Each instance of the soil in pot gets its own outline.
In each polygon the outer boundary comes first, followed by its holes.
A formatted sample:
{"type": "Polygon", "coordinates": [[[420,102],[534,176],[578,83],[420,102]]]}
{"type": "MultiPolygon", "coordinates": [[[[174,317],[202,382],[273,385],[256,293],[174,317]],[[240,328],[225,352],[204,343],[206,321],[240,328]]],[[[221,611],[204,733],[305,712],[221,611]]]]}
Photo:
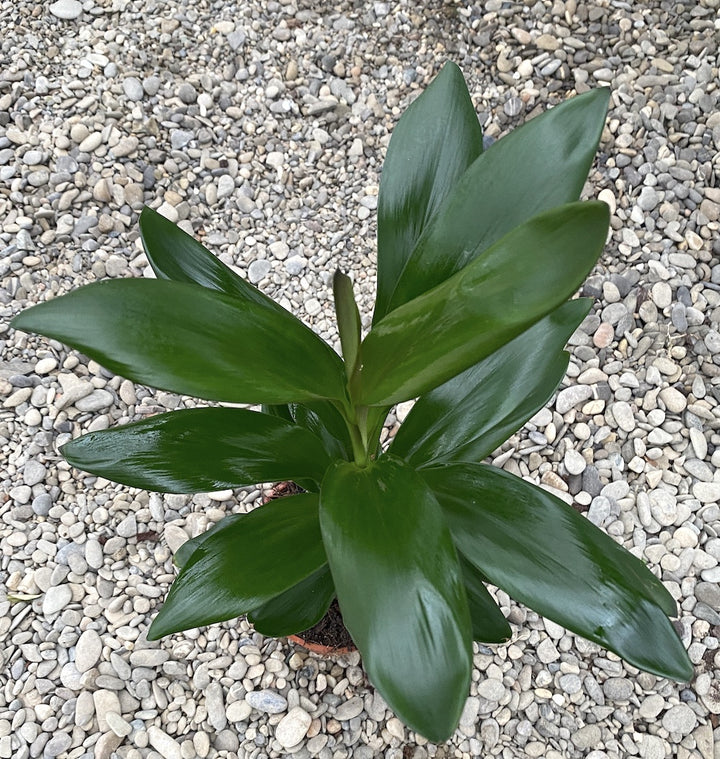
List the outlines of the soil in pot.
{"type": "Polygon", "coordinates": [[[344,624],[337,599],[333,599],[326,615],[312,628],[289,637],[291,641],[296,642],[312,651],[326,655],[338,655],[355,651],[356,647],[344,624]]]}

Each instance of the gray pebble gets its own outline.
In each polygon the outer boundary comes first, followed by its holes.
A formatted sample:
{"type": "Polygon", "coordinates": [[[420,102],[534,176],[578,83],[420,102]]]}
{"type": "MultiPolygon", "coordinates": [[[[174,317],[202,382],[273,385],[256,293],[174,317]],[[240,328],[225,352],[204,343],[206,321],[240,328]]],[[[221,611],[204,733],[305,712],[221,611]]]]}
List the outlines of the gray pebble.
{"type": "Polygon", "coordinates": [[[281,713],[287,711],[287,701],[282,695],[270,690],[261,690],[259,691],[252,691],[245,696],[245,700],[249,703],[252,708],[264,713],[273,714],[281,713]]]}
{"type": "Polygon", "coordinates": [[[144,96],[144,92],[142,82],[137,78],[132,76],[130,77],[126,77],[123,81],[123,90],[128,99],[134,102],[137,102],[142,100],[144,96]]]}
{"type": "Polygon", "coordinates": [[[50,587],[46,592],[43,599],[42,611],[44,616],[48,617],[61,611],[71,602],[73,597],[72,590],[68,584],[63,584],[50,587]]]}
{"type": "Polygon", "coordinates": [[[44,481],[47,473],[47,468],[39,462],[32,459],[25,464],[23,472],[23,483],[31,487],[44,481]]]}
{"type": "Polygon", "coordinates": [[[190,104],[195,103],[198,97],[197,91],[193,85],[188,83],[182,83],[178,89],[178,96],[181,101],[186,104],[190,104]]]}
{"type": "Polygon", "coordinates": [[[56,2],[50,5],[48,9],[54,17],[64,20],[73,20],[78,18],[82,13],[82,4],[77,0],[57,0],[56,2]]]}
{"type": "Polygon", "coordinates": [[[248,278],[251,283],[255,284],[259,282],[267,276],[271,269],[271,265],[269,261],[264,259],[258,259],[253,261],[248,268],[248,278]]]}

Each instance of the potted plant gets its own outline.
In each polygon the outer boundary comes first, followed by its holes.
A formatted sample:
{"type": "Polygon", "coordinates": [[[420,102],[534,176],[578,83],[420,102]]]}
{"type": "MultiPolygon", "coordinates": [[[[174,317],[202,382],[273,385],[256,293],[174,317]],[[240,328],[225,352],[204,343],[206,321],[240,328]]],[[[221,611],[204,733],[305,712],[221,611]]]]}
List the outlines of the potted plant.
{"type": "Polygon", "coordinates": [[[292,479],[306,490],[228,518],[182,547],[175,558],[181,569],[148,634],[149,639],[247,614],[260,632],[279,637],[305,629],[322,617],[335,596],[371,681],[407,725],[434,741],[446,740],[455,729],[469,689],[473,641],[506,641],[512,631],[485,585],[491,583],[548,618],[613,651],[638,668],[681,681],[691,678],[692,665],[668,617],[676,614],[676,602],[646,566],[558,498],[538,486],[481,462],[550,399],[569,363],[563,346],[592,306],[587,299],[570,299],[602,253],[610,215],[605,203],[578,200],[603,129],[608,90],[596,89],[550,109],[483,150],[481,129],[460,70],[450,62],[398,122],[386,155],[378,203],[378,282],[373,324],[364,337],[350,279],[338,271],[333,282],[342,358],[305,325],[220,262],[191,237],[147,207],[140,216],[142,238],[156,278],[94,283],[26,310],[13,320],[14,328],[41,333],[76,348],[114,372],[149,386],[228,404],[263,404],[263,411],[221,406],[177,411],[75,439],[61,449],[69,462],[81,469],[134,487],[187,494],[292,479]],[[385,416],[395,403],[419,399],[386,451],[378,444],[385,416]]]}

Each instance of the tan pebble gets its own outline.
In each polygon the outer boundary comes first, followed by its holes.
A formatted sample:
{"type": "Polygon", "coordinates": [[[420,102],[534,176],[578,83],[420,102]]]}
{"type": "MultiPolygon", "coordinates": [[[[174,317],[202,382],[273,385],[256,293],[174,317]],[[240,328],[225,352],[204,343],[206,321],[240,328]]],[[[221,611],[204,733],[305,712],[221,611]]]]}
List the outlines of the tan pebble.
{"type": "Polygon", "coordinates": [[[601,348],[607,347],[612,343],[614,336],[614,330],[611,324],[603,321],[593,335],[593,342],[596,347],[601,348]]]}

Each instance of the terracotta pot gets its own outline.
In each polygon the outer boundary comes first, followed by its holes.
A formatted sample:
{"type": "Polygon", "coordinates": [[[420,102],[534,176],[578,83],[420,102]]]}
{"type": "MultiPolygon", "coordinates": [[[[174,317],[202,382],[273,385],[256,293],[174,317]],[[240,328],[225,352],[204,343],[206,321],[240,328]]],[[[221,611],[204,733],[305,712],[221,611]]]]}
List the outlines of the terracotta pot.
{"type": "Polygon", "coordinates": [[[331,657],[344,655],[352,653],[358,650],[354,647],[333,647],[307,641],[297,635],[292,635],[287,638],[292,642],[299,645],[312,652],[325,657],[331,657]]]}

